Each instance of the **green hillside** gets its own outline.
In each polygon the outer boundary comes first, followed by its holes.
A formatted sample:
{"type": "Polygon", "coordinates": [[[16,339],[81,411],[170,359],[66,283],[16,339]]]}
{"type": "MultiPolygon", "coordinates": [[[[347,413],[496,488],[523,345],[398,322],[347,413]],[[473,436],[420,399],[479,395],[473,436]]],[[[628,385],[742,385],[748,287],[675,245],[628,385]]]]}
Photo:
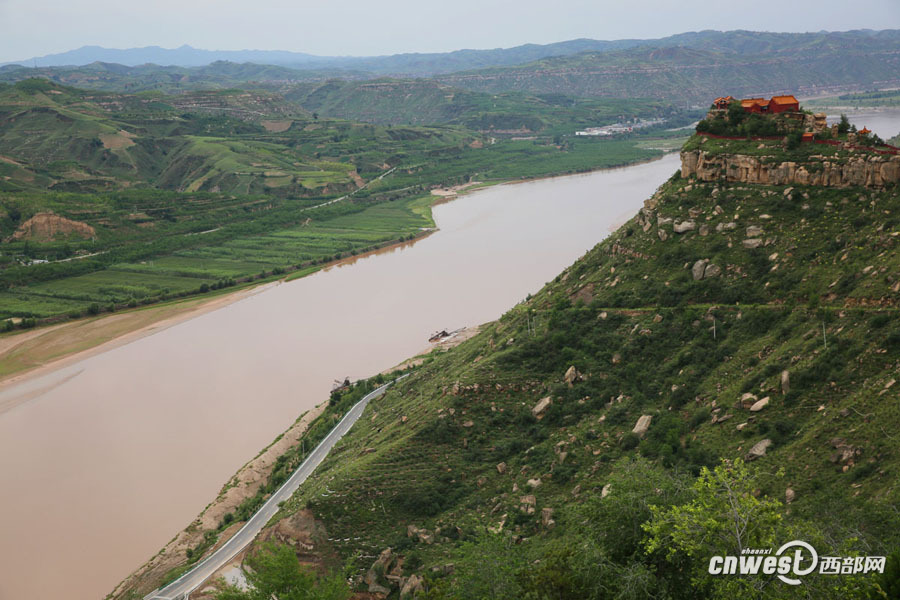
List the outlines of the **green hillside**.
{"type": "Polygon", "coordinates": [[[522,65],[490,68],[438,76],[436,80],[451,86],[480,91],[518,91],[535,94],[556,93],[585,97],[644,97],[686,101],[704,105],[724,88],[739,95],[762,95],[786,91],[800,94],[813,93],[827,86],[861,86],[866,88],[896,80],[898,64],[896,38],[839,38],[826,35],[798,46],[766,51],[758,44],[750,45],[751,51],[741,52],[715,45],[646,47],[606,52],[591,52],[545,59],[522,65]]]}
{"type": "MultiPolygon", "coordinates": [[[[314,523],[325,531],[302,556],[335,565],[350,559],[353,590],[395,596],[413,575],[424,580],[418,598],[872,598],[879,577],[809,575],[795,588],[768,577],[711,577],[705,569],[711,555],[740,553],[741,547],[774,548],[794,538],[811,542],[822,555],[889,555],[900,548],[897,477],[900,464],[896,435],[900,406],[896,378],[900,362],[898,189],[787,187],[697,182],[674,174],[630,221],[537,292],[459,347],[426,357],[423,365],[377,400],[272,523],[263,538],[293,543],[288,532],[314,523]]],[[[334,395],[330,407],[308,435],[313,442],[378,379],[334,395]]],[[[283,477],[301,458],[299,449],[285,456],[273,477],[283,477]]]]}
{"type": "Polygon", "coordinates": [[[455,124],[475,130],[503,135],[540,132],[546,134],[571,133],[578,129],[642,117],[676,118],[676,125],[691,121],[689,116],[665,101],[636,99],[587,99],[551,94],[538,96],[516,93],[489,94],[453,88],[427,79],[403,80],[393,78],[361,82],[332,81],[299,85],[285,92],[286,99],[297,103],[308,111],[330,116],[383,124],[455,124]]]}

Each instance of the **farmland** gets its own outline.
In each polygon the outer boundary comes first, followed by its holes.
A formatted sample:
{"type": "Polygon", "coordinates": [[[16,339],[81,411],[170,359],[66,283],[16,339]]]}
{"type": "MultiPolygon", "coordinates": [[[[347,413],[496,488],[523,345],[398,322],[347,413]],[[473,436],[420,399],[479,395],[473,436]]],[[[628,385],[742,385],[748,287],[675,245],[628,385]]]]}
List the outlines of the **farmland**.
{"type": "Polygon", "coordinates": [[[260,89],[193,92],[179,96],[147,93],[133,95],[81,90],[33,78],[0,90],[0,319],[22,319],[21,326],[125,308],[193,295],[296,271],[421,235],[434,226],[430,213],[431,189],[476,180],[489,183],[621,166],[661,155],[646,142],[669,134],[649,131],[612,140],[577,138],[571,134],[579,124],[668,114],[688,118],[661,101],[577,100],[560,96],[488,95],[463,91],[447,101],[448,88],[415,83],[421,101],[388,112],[397,93],[395,81],[377,93],[370,88],[335,84],[330,91],[316,88],[299,99],[260,89]],[[362,108],[371,103],[376,113],[368,116],[362,108]],[[323,116],[303,106],[321,107],[323,116]]]}

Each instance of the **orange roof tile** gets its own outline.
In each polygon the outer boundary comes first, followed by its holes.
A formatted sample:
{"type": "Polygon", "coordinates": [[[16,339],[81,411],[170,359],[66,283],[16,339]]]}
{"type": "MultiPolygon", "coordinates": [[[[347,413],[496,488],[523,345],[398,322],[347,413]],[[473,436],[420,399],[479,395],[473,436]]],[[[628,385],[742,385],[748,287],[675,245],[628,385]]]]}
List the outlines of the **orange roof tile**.
{"type": "Polygon", "coordinates": [[[799,101],[792,95],[783,95],[781,96],[773,96],[771,101],[777,104],[792,104],[796,103],[799,104],[799,101]]]}

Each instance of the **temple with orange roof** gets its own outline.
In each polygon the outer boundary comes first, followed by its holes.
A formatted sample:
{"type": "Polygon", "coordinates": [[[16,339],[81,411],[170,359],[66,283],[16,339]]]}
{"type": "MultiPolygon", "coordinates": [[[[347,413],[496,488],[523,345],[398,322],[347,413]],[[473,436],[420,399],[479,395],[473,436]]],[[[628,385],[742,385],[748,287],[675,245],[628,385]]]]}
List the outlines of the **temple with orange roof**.
{"type": "MultiPolygon", "coordinates": [[[[741,99],[739,102],[744,111],[756,114],[775,114],[787,112],[800,112],[799,102],[794,95],[780,95],[767,99],[762,97],[741,99]]],[[[724,110],[728,108],[731,103],[737,101],[734,97],[730,96],[716,98],[713,102],[714,109],[724,110]]]]}

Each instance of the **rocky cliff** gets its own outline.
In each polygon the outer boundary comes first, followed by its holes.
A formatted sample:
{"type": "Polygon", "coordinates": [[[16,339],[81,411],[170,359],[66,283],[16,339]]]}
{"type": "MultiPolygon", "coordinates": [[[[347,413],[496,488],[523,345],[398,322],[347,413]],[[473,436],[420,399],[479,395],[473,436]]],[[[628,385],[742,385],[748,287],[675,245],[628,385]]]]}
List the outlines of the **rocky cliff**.
{"type": "Polygon", "coordinates": [[[871,187],[882,187],[900,182],[900,156],[889,156],[870,154],[863,154],[839,160],[823,156],[813,156],[809,162],[779,162],[773,157],[705,152],[700,149],[681,152],[682,167],[681,172],[683,177],[695,177],[704,181],[722,181],[777,185],[814,185],[828,187],[862,186],[871,187]]]}

